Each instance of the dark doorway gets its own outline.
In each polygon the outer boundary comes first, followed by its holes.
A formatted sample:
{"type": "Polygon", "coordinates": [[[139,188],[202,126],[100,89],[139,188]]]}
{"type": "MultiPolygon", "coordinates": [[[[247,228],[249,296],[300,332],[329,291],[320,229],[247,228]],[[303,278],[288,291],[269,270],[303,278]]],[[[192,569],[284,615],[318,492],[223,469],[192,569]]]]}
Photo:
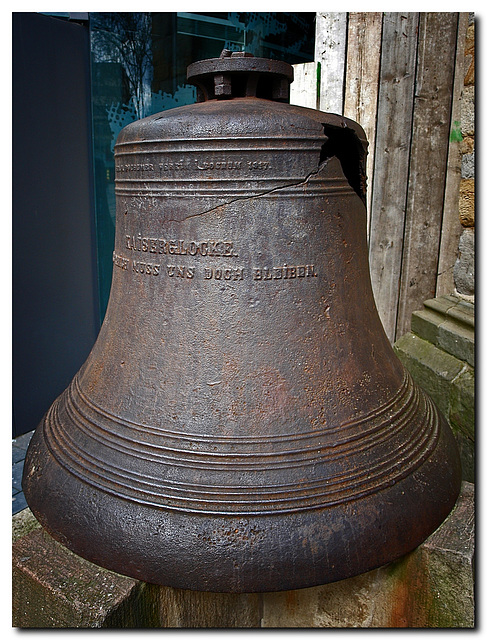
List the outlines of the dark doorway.
{"type": "Polygon", "coordinates": [[[86,358],[99,330],[99,320],[95,254],[92,179],[89,28],[84,24],[33,13],[13,13],[13,310],[13,437],[34,429],[56,396],[63,391],[86,358]]]}

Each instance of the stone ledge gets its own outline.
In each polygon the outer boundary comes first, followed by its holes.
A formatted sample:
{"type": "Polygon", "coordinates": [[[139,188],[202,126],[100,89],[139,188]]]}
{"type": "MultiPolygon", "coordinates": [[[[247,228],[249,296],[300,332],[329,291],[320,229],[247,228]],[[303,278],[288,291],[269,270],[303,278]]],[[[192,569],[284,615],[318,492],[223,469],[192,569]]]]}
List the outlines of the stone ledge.
{"type": "Polygon", "coordinates": [[[413,333],[439,347],[451,355],[468,363],[473,367],[475,363],[475,318],[474,305],[454,296],[444,296],[424,302],[424,309],[413,313],[411,320],[411,329],[413,333]]]}
{"type": "Polygon", "coordinates": [[[470,628],[474,626],[474,585],[473,568],[474,546],[474,486],[465,482],[455,507],[442,525],[416,550],[389,565],[347,580],[307,589],[274,593],[236,594],[197,592],[145,584],[100,568],[78,557],[56,542],[38,526],[29,510],[13,517],[24,521],[23,525],[15,527],[18,536],[13,548],[13,626],[27,628],[257,628],[275,628],[358,627],[381,628],[411,627],[470,628]]]}
{"type": "Polygon", "coordinates": [[[16,514],[12,519],[12,543],[15,543],[19,539],[27,535],[32,530],[40,528],[41,526],[32,513],[29,508],[26,508],[16,514]]]}
{"type": "Polygon", "coordinates": [[[450,387],[453,381],[466,367],[465,363],[437,347],[429,341],[425,340],[414,334],[408,333],[401,337],[394,345],[394,350],[414,379],[433,399],[444,416],[448,418],[449,410],[450,387]]]}
{"type": "MultiPolygon", "coordinates": [[[[144,584],[132,579],[101,568],[77,556],[53,539],[40,526],[33,526],[29,532],[18,537],[13,547],[13,626],[25,628],[91,628],[104,627],[131,628],[149,625],[151,604],[144,596],[144,584]]],[[[25,518],[30,520],[34,517],[26,510],[31,515],[25,518]]]]}
{"type": "Polygon", "coordinates": [[[475,482],[475,394],[474,369],[465,362],[451,355],[432,343],[412,333],[408,333],[401,337],[394,345],[394,351],[419,386],[423,388],[433,400],[452,428],[460,450],[463,478],[470,482],[475,482]]]}

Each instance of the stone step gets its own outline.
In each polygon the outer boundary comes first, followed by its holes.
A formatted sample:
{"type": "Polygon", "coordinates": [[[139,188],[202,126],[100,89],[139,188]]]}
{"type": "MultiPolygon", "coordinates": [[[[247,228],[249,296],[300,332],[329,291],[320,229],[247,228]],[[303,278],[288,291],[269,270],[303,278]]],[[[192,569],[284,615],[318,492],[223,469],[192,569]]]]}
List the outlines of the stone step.
{"type": "Polygon", "coordinates": [[[422,310],[414,312],[411,319],[411,331],[415,334],[437,346],[457,358],[466,362],[473,367],[475,366],[475,322],[474,305],[464,301],[454,296],[441,296],[441,297],[426,301],[422,310]]]}
{"type": "Polygon", "coordinates": [[[395,343],[394,350],[396,354],[410,373],[417,384],[423,388],[433,400],[450,425],[456,438],[460,450],[463,478],[471,482],[475,482],[475,384],[474,369],[466,362],[455,357],[430,341],[424,339],[413,333],[408,333],[403,336],[395,343]]]}

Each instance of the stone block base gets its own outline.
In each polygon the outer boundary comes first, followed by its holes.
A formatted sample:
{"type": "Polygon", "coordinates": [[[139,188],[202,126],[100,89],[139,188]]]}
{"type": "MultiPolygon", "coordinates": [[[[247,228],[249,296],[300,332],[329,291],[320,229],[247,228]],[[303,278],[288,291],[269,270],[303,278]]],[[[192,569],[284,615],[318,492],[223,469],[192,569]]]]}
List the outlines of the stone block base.
{"type": "Polygon", "coordinates": [[[432,398],[449,423],[456,437],[462,461],[463,478],[472,483],[475,479],[475,374],[474,305],[453,296],[443,296],[425,302],[423,310],[413,313],[411,323],[411,332],[404,335],[394,344],[394,350],[414,379],[432,398]]]}
{"type": "MultiPolygon", "coordinates": [[[[32,526],[32,531],[14,542],[13,565],[13,626],[25,628],[93,628],[102,627],[129,628],[153,626],[152,612],[144,583],[108,571],[80,558],[55,541],[40,527],[32,526]]],[[[34,517],[27,508],[18,515],[30,514],[31,521],[34,517]]]]}
{"type": "Polygon", "coordinates": [[[442,525],[416,550],[387,566],[337,583],[293,591],[270,593],[236,594],[198,592],[151,585],[107,571],[76,556],[55,541],[41,529],[28,509],[14,516],[13,577],[13,626],[27,628],[259,628],[371,627],[378,628],[417,627],[462,628],[474,626],[473,556],[474,552],[474,486],[463,482],[462,491],[455,507],[442,525]]]}

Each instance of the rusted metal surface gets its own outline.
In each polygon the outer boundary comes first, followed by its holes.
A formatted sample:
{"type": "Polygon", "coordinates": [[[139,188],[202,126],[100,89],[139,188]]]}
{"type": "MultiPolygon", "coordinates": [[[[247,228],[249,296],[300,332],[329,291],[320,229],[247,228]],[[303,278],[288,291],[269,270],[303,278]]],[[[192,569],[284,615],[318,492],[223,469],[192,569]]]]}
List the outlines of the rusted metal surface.
{"type": "Polygon", "coordinates": [[[360,127],[348,119],[280,102],[292,75],[284,64],[222,54],[220,59],[193,64],[188,71],[204,102],[160,113],[127,126],[120,134],[115,148],[117,217],[112,290],[106,317],[91,354],[66,391],[54,403],[34,435],[25,464],[24,491],[29,505],[48,532],[81,556],[110,569],[146,581],[195,590],[246,592],[294,589],[339,580],[385,564],[419,545],[448,515],[460,490],[460,462],[451,432],[433,404],[413,382],[393,352],[378,318],[371,290],[366,245],[365,177],[366,139],[360,127]]]}

